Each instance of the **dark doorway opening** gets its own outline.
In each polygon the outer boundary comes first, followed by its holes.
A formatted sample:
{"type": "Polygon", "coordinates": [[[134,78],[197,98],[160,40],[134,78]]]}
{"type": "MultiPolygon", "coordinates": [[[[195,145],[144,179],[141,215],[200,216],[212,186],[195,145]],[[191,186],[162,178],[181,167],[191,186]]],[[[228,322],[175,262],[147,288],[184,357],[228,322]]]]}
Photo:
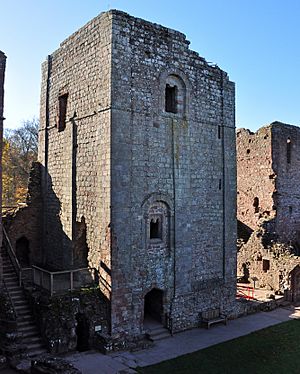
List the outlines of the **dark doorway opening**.
{"type": "Polygon", "coordinates": [[[144,319],[153,319],[161,323],[163,322],[163,291],[162,291],[158,289],[152,289],[151,291],[146,294],[144,302],[144,319]]]}
{"type": "Polygon", "coordinates": [[[30,265],[30,252],[29,243],[28,239],[24,236],[23,236],[17,240],[16,243],[16,255],[21,267],[29,267],[30,265]]]}
{"type": "Polygon", "coordinates": [[[77,325],[76,328],[77,341],[77,345],[76,347],[77,351],[81,352],[89,350],[89,322],[86,317],[83,313],[78,313],[76,316],[77,325]]]}

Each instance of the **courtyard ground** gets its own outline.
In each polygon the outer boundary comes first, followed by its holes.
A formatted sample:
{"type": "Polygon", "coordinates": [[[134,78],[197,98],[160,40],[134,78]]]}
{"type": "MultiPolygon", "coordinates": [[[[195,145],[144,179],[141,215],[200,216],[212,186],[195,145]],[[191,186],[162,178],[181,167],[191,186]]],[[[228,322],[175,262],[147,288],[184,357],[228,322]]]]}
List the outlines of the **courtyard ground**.
{"type": "MultiPolygon", "coordinates": [[[[112,374],[121,372],[128,373],[133,373],[139,370],[151,373],[172,373],[181,372],[176,370],[177,366],[177,360],[171,361],[169,367],[163,367],[162,371],[157,367],[153,372],[151,368],[141,369],[144,367],[155,364],[181,356],[189,353],[196,352],[202,354],[198,351],[214,345],[247,335],[253,332],[294,319],[300,318],[300,308],[286,307],[288,308],[279,308],[269,312],[262,312],[233,320],[228,322],[227,326],[223,325],[215,325],[208,330],[203,328],[190,330],[176,334],[172,337],[157,342],[154,347],[146,350],[134,352],[117,352],[107,355],[102,355],[97,352],[89,352],[73,354],[66,357],[74,366],[81,370],[83,374],[112,374]]],[[[220,366],[223,371],[206,371],[206,369],[194,368],[189,367],[187,371],[182,371],[182,373],[231,373],[245,373],[245,370],[241,368],[241,360],[247,368],[247,362],[258,362],[263,356],[267,363],[274,361],[278,354],[277,347],[272,354],[269,345],[264,355],[264,335],[261,335],[261,344],[259,349],[261,355],[257,356],[255,352],[247,348],[247,343],[243,343],[243,357],[236,361],[236,369],[242,371],[227,372],[220,366]]],[[[270,344],[276,347],[277,343],[277,335],[276,331],[272,336],[270,344]]],[[[211,359],[215,369],[221,357],[217,356],[211,359]]],[[[298,337],[300,332],[300,321],[296,321],[298,328],[298,337]]],[[[193,355],[187,358],[192,364],[194,360],[193,355]]],[[[298,339],[289,343],[298,345],[298,339]]],[[[272,371],[273,374],[282,373],[279,371],[272,371]]],[[[221,355],[227,355],[224,350],[221,355]]],[[[285,373],[294,373],[286,370],[285,373]]],[[[256,371],[252,371],[251,374],[256,374],[256,371]]],[[[286,334],[279,330],[281,334],[286,334]]],[[[219,365],[223,365],[222,360],[219,365]]],[[[293,332],[294,327],[290,328],[293,332]]],[[[228,349],[231,352],[233,348],[228,349]]],[[[234,360],[234,351],[232,357],[234,360]]],[[[300,372],[300,367],[297,373],[300,372]]],[[[278,349],[280,350],[281,344],[278,349]]]]}

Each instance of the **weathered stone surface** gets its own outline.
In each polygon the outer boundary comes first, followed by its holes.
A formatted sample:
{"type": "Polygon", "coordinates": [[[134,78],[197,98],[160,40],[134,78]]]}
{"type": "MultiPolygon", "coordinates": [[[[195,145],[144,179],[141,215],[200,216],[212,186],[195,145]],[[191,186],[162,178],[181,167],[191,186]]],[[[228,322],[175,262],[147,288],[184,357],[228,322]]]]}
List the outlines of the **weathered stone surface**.
{"type": "Polygon", "coordinates": [[[236,218],[234,86],[224,71],[210,65],[195,52],[188,48],[189,43],[182,33],[113,10],[101,14],[67,39],[43,64],[41,99],[41,124],[39,142],[39,160],[42,164],[44,263],[59,270],[75,266],[74,257],[79,258],[80,223],[84,221],[86,244],[89,265],[99,270],[101,291],[111,300],[110,326],[113,339],[126,339],[143,335],[144,313],[156,311],[162,323],[172,320],[173,332],[198,325],[199,312],[212,307],[219,307],[227,313],[231,313],[235,300],[236,251],[236,218]],[[154,289],[158,290],[150,302],[150,309],[144,309],[145,298],[154,289]]]}
{"type": "Polygon", "coordinates": [[[97,289],[85,289],[87,290],[77,292],[67,295],[51,297],[46,293],[41,291],[31,291],[28,296],[42,335],[44,341],[47,345],[48,351],[54,354],[83,349],[84,350],[97,346],[97,331],[107,334],[111,327],[108,325],[110,309],[109,303],[97,289]],[[85,348],[80,344],[79,339],[84,339],[85,348]],[[80,326],[80,318],[87,322],[80,326]],[[82,331],[83,327],[86,331],[82,331]]]}
{"type": "Polygon", "coordinates": [[[300,128],[278,122],[274,122],[269,125],[261,128],[256,133],[252,133],[248,130],[243,129],[237,130],[237,183],[238,189],[237,218],[252,229],[256,228],[259,220],[264,217],[272,221],[276,235],[280,241],[300,244],[300,233],[299,229],[300,215],[298,186],[300,165],[300,161],[297,150],[300,146],[300,128]]]}
{"type": "Polygon", "coordinates": [[[28,183],[28,192],[26,202],[27,203],[14,210],[8,210],[3,218],[3,224],[6,229],[12,246],[20,261],[21,260],[18,246],[17,242],[25,238],[28,243],[28,264],[24,264],[21,262],[21,267],[27,267],[33,264],[37,265],[41,265],[42,261],[43,261],[41,248],[42,238],[42,224],[41,220],[42,216],[41,175],[41,164],[37,162],[34,162],[30,171],[30,177],[28,183]]]}

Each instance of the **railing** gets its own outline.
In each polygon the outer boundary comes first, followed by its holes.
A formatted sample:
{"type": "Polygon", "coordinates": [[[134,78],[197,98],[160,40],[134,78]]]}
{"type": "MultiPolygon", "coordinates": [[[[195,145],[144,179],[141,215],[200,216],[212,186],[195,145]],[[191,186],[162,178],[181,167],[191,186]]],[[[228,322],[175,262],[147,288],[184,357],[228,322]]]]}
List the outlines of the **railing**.
{"type": "Polygon", "coordinates": [[[254,287],[249,286],[245,286],[239,285],[237,287],[237,295],[235,295],[239,298],[243,298],[249,300],[254,300],[254,287]]]}
{"type": "Polygon", "coordinates": [[[9,238],[6,231],[5,227],[3,225],[3,231],[4,237],[3,235],[4,243],[5,247],[12,263],[16,273],[18,277],[19,282],[19,286],[21,286],[22,282],[22,269],[14,251],[9,238]]]}
{"type": "Polygon", "coordinates": [[[96,269],[90,268],[83,268],[71,270],[57,271],[51,271],[41,268],[37,266],[33,265],[33,283],[49,291],[51,295],[68,291],[72,291],[81,288],[85,286],[89,286],[95,283],[95,277],[96,269]]]}

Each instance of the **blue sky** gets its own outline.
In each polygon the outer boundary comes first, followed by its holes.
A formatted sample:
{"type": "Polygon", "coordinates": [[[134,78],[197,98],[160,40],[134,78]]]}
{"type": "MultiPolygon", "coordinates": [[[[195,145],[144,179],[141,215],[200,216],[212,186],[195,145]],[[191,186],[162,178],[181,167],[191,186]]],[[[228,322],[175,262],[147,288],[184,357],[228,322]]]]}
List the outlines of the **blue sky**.
{"type": "Polygon", "coordinates": [[[186,34],[192,48],[208,61],[216,63],[229,74],[231,80],[236,83],[236,126],[256,130],[261,126],[276,120],[291,124],[300,125],[300,26],[300,0],[216,0],[212,1],[202,0],[42,0],[0,0],[1,17],[0,30],[0,48],[8,56],[5,92],[5,127],[19,127],[22,121],[39,115],[40,67],[46,56],[58,48],[59,43],[100,12],[113,8],[124,10],[132,15],[176,29],[186,34]]]}

